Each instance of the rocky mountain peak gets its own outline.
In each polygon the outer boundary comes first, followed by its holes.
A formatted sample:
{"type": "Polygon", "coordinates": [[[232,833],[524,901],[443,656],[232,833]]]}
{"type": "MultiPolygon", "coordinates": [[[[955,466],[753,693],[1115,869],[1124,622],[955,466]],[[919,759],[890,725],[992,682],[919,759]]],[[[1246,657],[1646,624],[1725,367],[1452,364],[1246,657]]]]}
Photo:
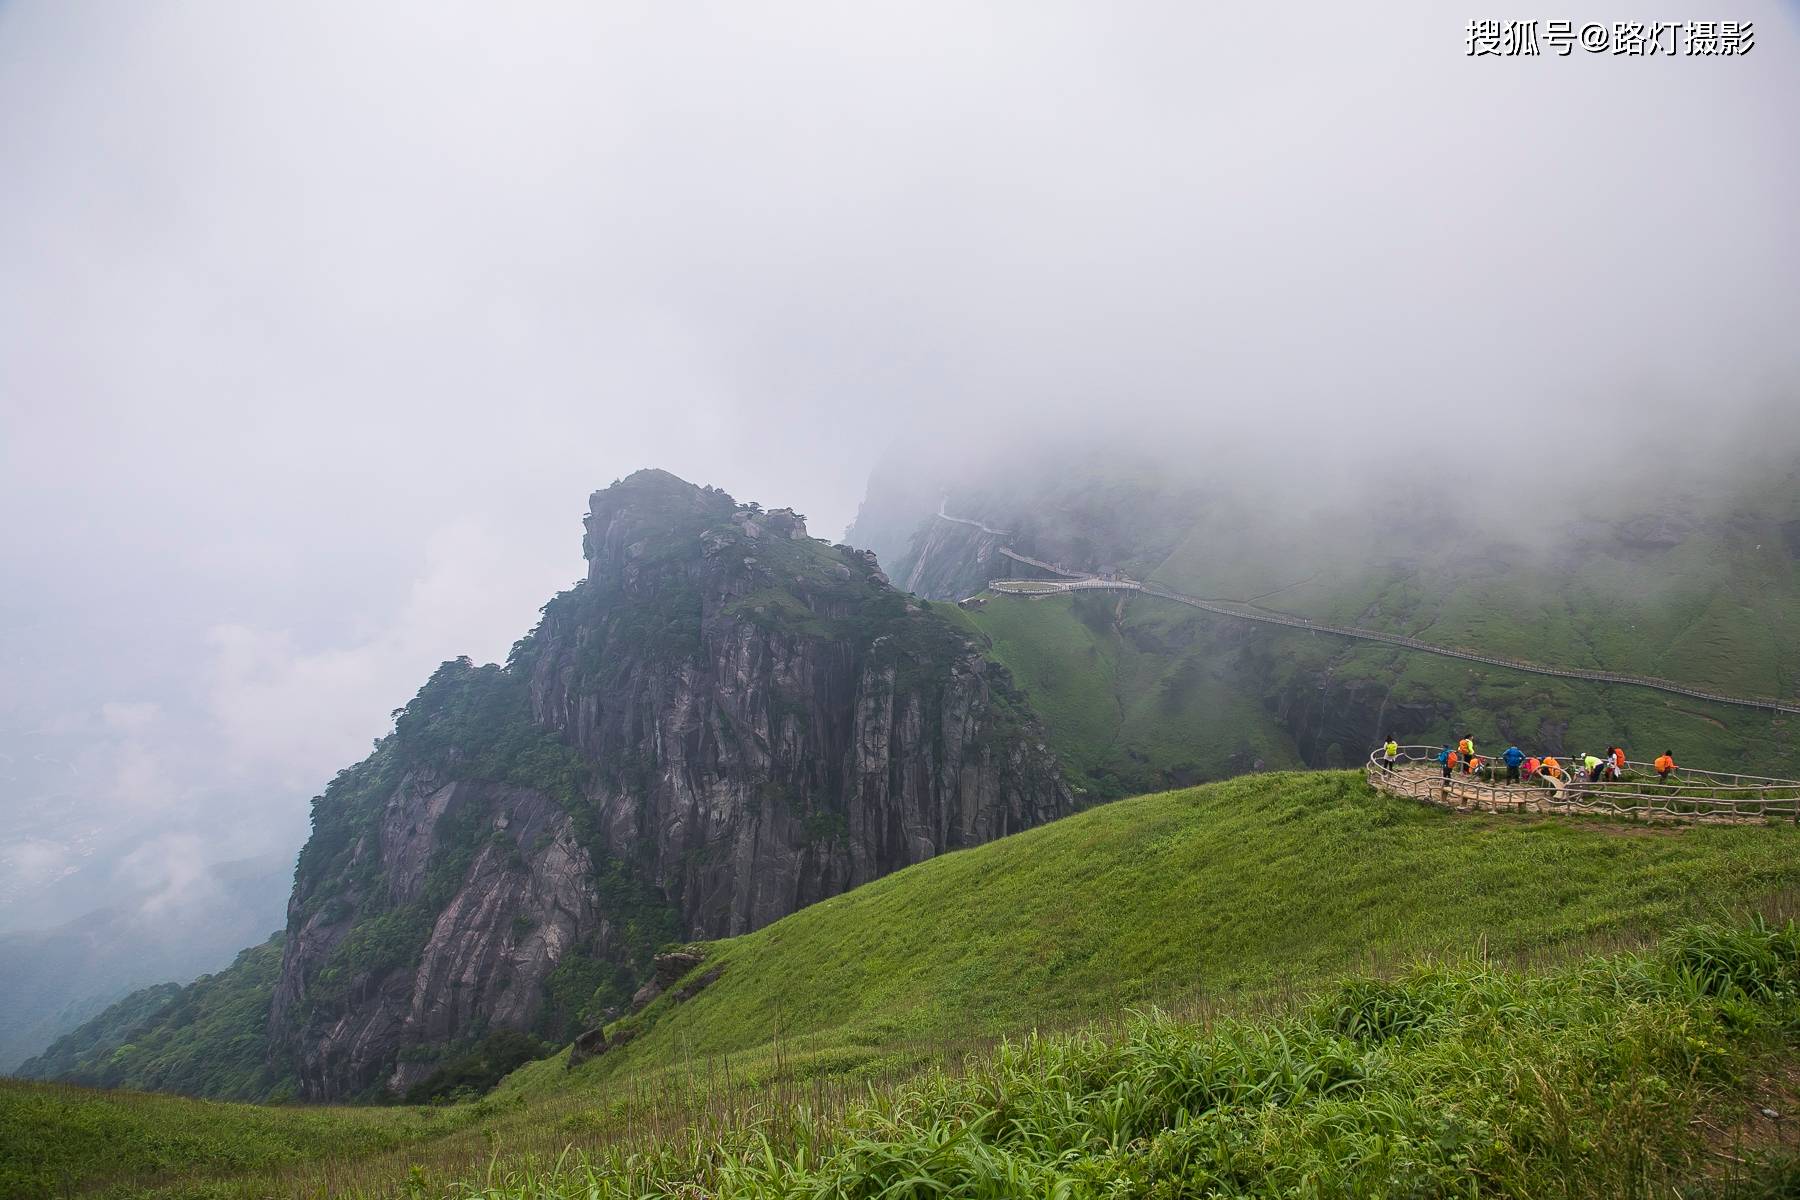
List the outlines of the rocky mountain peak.
{"type": "Polygon", "coordinates": [[[301,857],[271,1019],[272,1065],[311,1099],[407,1089],[455,1048],[502,1028],[565,1038],[626,1001],[654,976],[665,942],[739,934],[910,863],[1069,813],[1074,798],[1011,676],[942,613],[892,590],[870,555],[812,538],[793,509],[765,509],[661,471],[640,471],[592,495],[585,526],[588,578],[554,599],[504,667],[448,662],[397,718],[395,733],[315,802],[314,836],[301,857]]]}

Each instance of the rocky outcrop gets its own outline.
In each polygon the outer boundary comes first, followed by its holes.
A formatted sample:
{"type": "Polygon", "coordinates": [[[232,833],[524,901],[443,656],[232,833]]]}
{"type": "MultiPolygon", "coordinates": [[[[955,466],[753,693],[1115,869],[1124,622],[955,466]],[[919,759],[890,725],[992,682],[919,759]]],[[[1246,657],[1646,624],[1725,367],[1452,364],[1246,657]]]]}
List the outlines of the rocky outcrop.
{"type": "Polygon", "coordinates": [[[336,1097],[359,1093],[378,1080],[397,1092],[430,1075],[437,1056],[396,1058],[402,1048],[448,1047],[488,1028],[538,1028],[547,978],[574,945],[609,947],[612,931],[595,887],[592,861],[575,836],[570,815],[542,792],[483,782],[441,781],[424,773],[406,778],[389,798],[378,829],[356,845],[351,871],[379,881],[381,903],[351,907],[342,893],[321,907],[297,890],[282,972],[271,1007],[277,1057],[294,1070],[303,1096],[336,1097]],[[441,908],[425,892],[427,867],[435,860],[459,867],[455,888],[441,908]],[[381,941],[407,938],[413,924],[423,930],[423,944],[405,969],[390,969],[381,941]]]}
{"type": "Polygon", "coordinates": [[[1009,563],[998,550],[1009,541],[1009,535],[995,533],[978,526],[950,521],[933,516],[921,524],[907,552],[897,565],[897,583],[904,591],[935,599],[963,599],[984,590],[990,580],[1009,576],[1009,563]]]}
{"type": "Polygon", "coordinates": [[[577,1036],[571,1044],[570,1051],[565,1063],[565,1069],[572,1070],[606,1051],[609,1047],[605,1025],[599,1025],[586,1030],[577,1036]]]}
{"type": "Polygon", "coordinates": [[[587,526],[589,565],[585,600],[549,608],[533,649],[531,692],[534,717],[608,770],[589,796],[606,849],[631,862],[678,907],[691,937],[739,934],[914,861],[1011,833],[1071,811],[1073,800],[1007,674],[935,613],[889,588],[868,556],[808,539],[793,513],[744,513],[725,498],[665,478],[595,494],[587,526]],[[659,536],[673,507],[682,510],[698,554],[666,554],[659,536]],[[651,652],[607,656],[604,649],[648,636],[651,652]]]}
{"type": "Polygon", "coordinates": [[[272,1054],[307,1098],[326,1099],[403,1088],[429,1075],[445,1052],[502,1028],[569,1038],[642,986],[646,1003],[696,965],[679,954],[652,958],[660,941],[740,934],[899,867],[1067,814],[1075,802],[1009,675],[939,613],[891,588],[870,554],[818,542],[792,510],[763,510],[659,472],[642,472],[593,496],[585,534],[587,579],[551,602],[505,669],[448,663],[398,718],[395,734],[315,802],[314,837],[301,857],[270,1025],[272,1054]]]}
{"type": "MultiPolygon", "coordinates": [[[[697,947],[656,955],[651,979],[634,995],[626,1017],[635,1016],[664,995],[669,995],[671,1005],[683,1004],[716,981],[724,973],[724,964],[719,964],[680,982],[705,960],[704,952],[697,947]]],[[[642,1023],[627,1021],[611,1027],[600,1025],[585,1031],[574,1040],[564,1067],[571,1070],[609,1050],[625,1044],[643,1033],[646,1027],[642,1023]]]]}
{"type": "Polygon", "coordinates": [[[704,961],[704,953],[697,948],[658,954],[653,961],[652,977],[632,996],[631,1012],[640,1011],[697,966],[704,961]]]}

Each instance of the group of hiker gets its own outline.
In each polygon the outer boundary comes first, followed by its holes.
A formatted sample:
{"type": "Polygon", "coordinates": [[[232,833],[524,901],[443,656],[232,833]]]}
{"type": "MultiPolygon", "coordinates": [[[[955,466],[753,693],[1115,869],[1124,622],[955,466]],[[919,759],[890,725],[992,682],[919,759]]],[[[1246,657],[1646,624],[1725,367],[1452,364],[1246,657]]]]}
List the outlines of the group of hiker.
{"type": "MultiPolygon", "coordinates": [[[[1553,755],[1536,756],[1528,755],[1512,743],[1499,757],[1506,770],[1506,782],[1516,784],[1523,781],[1540,780],[1558,788],[1573,778],[1582,777],[1593,783],[1621,779],[1627,765],[1626,753],[1621,746],[1609,746],[1604,757],[1581,753],[1567,766],[1553,755]]],[[[1472,735],[1466,733],[1457,743],[1444,745],[1430,760],[1441,766],[1443,778],[1448,782],[1457,772],[1472,776],[1491,764],[1478,753],[1472,735]]],[[[1383,769],[1391,773],[1402,754],[1396,738],[1391,734],[1380,752],[1383,769]]],[[[1667,782],[1678,768],[1671,752],[1666,750],[1653,764],[1660,781],[1667,782]]]]}

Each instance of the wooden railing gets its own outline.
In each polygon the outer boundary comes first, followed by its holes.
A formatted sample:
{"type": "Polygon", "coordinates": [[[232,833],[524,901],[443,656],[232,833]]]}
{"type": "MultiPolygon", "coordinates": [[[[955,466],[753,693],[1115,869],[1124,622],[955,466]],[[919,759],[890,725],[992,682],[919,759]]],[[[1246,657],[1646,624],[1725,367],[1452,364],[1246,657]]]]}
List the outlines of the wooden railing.
{"type": "Polygon", "coordinates": [[[1590,781],[1575,771],[1556,781],[1542,777],[1515,784],[1504,782],[1505,766],[1488,759],[1478,775],[1464,774],[1458,766],[1447,781],[1435,759],[1438,747],[1405,746],[1393,771],[1385,766],[1381,749],[1370,754],[1364,773],[1371,787],[1388,794],[1461,810],[1589,814],[1641,820],[1705,823],[1761,824],[1773,821],[1800,824],[1800,781],[1682,768],[1667,782],[1660,781],[1651,765],[1628,760],[1624,777],[1614,781],[1590,781]]]}

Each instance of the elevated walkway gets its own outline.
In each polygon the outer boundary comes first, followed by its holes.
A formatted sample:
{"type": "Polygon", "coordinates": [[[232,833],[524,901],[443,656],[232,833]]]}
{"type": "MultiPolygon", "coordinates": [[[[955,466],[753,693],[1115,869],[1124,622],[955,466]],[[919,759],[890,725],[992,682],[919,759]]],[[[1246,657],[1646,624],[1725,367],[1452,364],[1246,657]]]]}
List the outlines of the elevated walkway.
{"type": "Polygon", "coordinates": [[[1017,562],[1072,580],[1080,580],[1088,578],[1088,573],[1069,569],[1060,564],[1055,564],[1025,555],[1003,546],[999,548],[1001,554],[1017,562]]]}
{"type": "Polygon", "coordinates": [[[1786,714],[1800,714],[1800,703],[1765,697],[1737,696],[1699,689],[1659,678],[1610,672],[1558,667],[1437,644],[1387,632],[1334,625],[1227,601],[1209,600],[1187,595],[1161,585],[1128,579],[1084,576],[1001,549],[1008,556],[1065,577],[1052,580],[992,580],[988,587],[998,593],[1037,598],[1084,590],[1135,591],[1220,616],[1347,638],[1388,644],[1423,653],[1496,666],[1538,675],[1648,688],[1695,699],[1786,714]]]}
{"type": "Polygon", "coordinates": [[[1541,778],[1508,784],[1503,769],[1490,760],[1480,774],[1463,774],[1459,768],[1445,781],[1441,766],[1431,760],[1439,748],[1407,745],[1392,772],[1383,765],[1379,749],[1365,763],[1365,778],[1376,791],[1460,811],[1558,813],[1600,816],[1629,820],[1699,824],[1766,824],[1772,822],[1800,824],[1800,782],[1730,773],[1679,768],[1669,783],[1659,781],[1652,766],[1629,760],[1622,779],[1597,783],[1572,775],[1559,780],[1541,778]]]}

